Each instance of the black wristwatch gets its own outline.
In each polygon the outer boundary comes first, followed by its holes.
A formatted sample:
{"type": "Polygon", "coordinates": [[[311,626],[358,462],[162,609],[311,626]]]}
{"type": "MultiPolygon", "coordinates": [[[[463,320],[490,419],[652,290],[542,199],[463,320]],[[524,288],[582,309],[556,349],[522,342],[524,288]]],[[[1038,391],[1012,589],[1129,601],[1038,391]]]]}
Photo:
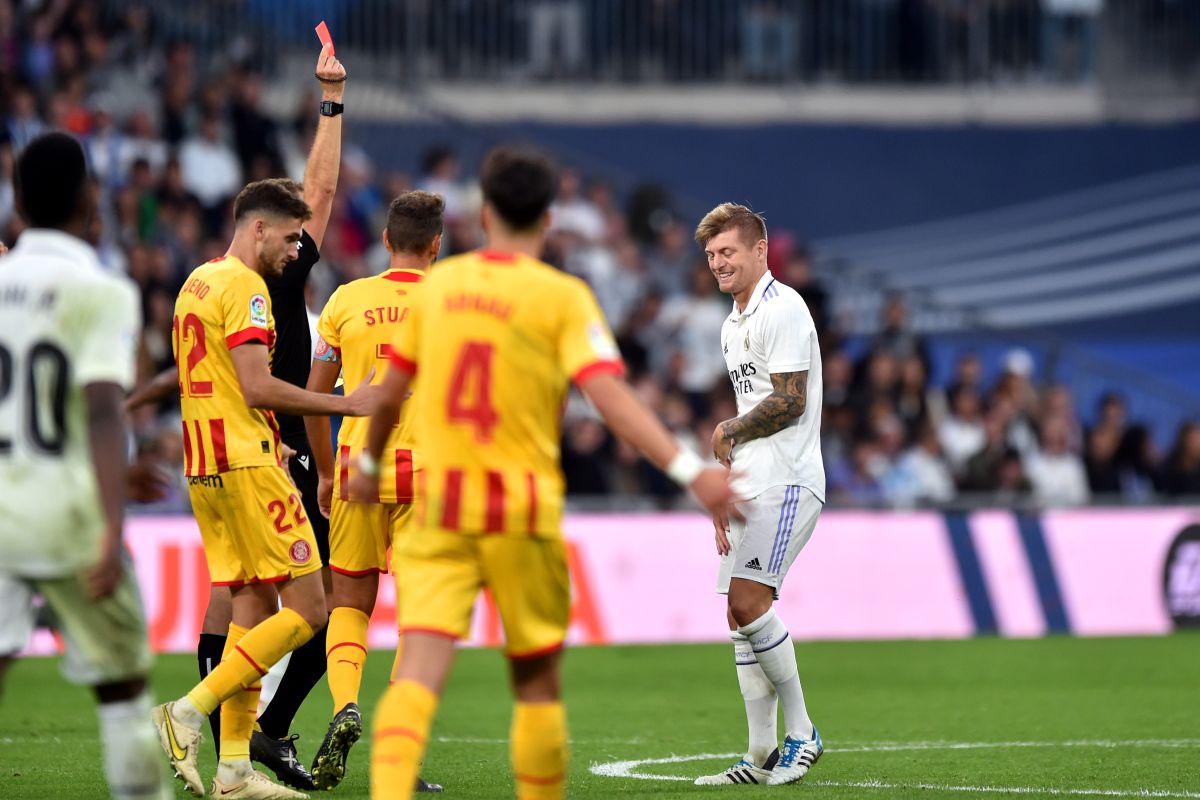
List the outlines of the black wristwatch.
{"type": "Polygon", "coordinates": [[[345,106],[341,103],[329,100],[323,100],[320,104],[320,114],[323,116],[333,117],[343,113],[345,106]]]}

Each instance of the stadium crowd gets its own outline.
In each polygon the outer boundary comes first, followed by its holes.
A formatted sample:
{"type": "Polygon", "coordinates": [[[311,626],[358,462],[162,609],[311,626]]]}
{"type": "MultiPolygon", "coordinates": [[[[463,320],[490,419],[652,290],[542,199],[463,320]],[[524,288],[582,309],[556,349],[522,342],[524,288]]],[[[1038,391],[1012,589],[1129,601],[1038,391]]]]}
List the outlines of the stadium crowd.
{"type": "MultiPolygon", "coordinates": [[[[155,47],[145,7],[131,3],[119,25],[102,24],[94,4],[50,0],[26,29],[16,24],[13,3],[0,1],[0,58],[5,116],[0,134],[0,235],[8,245],[21,233],[11,186],[15,153],[41,131],[56,128],[72,132],[84,141],[103,209],[92,234],[107,267],[127,273],[141,288],[144,314],[140,374],[145,380],[170,363],[174,297],[190,268],[223,253],[231,227],[230,200],[246,181],[285,173],[299,179],[316,123],[316,95],[304,96],[291,120],[272,120],[260,107],[262,81],[236,62],[214,72],[185,40],[155,47]],[[109,90],[117,83],[143,99],[120,103],[109,90]]],[[[977,497],[993,501],[1070,505],[1105,496],[1130,501],[1200,494],[1200,425],[1183,424],[1169,453],[1161,456],[1146,425],[1130,421],[1120,394],[1107,395],[1086,426],[1067,386],[1034,384],[1031,358],[1019,349],[1007,355],[999,381],[984,385],[984,363],[970,352],[961,356],[949,385],[932,384],[927,341],[908,328],[903,298],[889,301],[875,339],[854,359],[802,241],[785,230],[771,234],[770,265],[777,278],[801,291],[821,333],[825,372],[824,453],[831,501],[854,506],[939,504],[977,497]]],[[[587,180],[570,168],[563,171],[546,260],[589,281],[616,332],[636,390],[679,436],[703,452],[715,424],[737,414],[718,340],[721,323],[730,310],[691,235],[691,222],[665,211],[650,192],[623,199],[602,179],[587,180]]],[[[476,189],[452,149],[435,147],[424,155],[417,174],[380,173],[361,151],[347,143],[333,215],[310,289],[310,310],[316,313],[337,284],[384,269],[388,258],[379,237],[388,200],[409,187],[434,190],[446,198],[445,255],[472,249],[480,243],[476,189]]],[[[681,500],[677,487],[609,435],[578,397],[568,404],[563,421],[563,467],[572,498],[606,497],[607,508],[644,501],[669,506],[681,500]]],[[[175,405],[144,410],[136,421],[144,457],[180,468],[183,451],[175,405]]],[[[187,493],[176,491],[169,503],[179,504],[187,493]]]]}

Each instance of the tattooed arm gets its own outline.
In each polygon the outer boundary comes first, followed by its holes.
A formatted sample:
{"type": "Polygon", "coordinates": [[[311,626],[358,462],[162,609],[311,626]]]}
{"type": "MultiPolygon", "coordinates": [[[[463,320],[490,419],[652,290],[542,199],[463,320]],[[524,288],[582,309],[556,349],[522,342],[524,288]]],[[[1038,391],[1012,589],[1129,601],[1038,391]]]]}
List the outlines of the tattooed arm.
{"type": "Polygon", "coordinates": [[[794,372],[770,374],[773,387],[773,392],[745,414],[723,422],[716,427],[712,439],[713,453],[719,462],[729,465],[732,448],[735,443],[742,443],[774,434],[804,414],[806,408],[808,370],[794,372]]]}

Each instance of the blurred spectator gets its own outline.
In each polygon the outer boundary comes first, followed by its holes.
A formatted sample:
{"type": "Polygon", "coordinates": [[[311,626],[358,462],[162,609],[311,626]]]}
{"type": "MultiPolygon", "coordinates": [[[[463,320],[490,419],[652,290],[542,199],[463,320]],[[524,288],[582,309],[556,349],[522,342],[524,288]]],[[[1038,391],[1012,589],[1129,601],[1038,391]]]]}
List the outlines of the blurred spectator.
{"type": "Polygon", "coordinates": [[[586,242],[600,242],[606,233],[606,224],[603,214],[594,204],[583,195],[581,180],[577,172],[569,168],[561,170],[559,194],[551,208],[551,232],[566,231],[576,235],[586,242]]]}
{"type": "Polygon", "coordinates": [[[16,152],[22,150],[30,141],[46,131],[47,127],[38,112],[36,95],[29,87],[19,85],[14,90],[11,96],[9,105],[10,109],[6,122],[7,136],[16,152]]]}
{"type": "Polygon", "coordinates": [[[990,493],[1000,489],[1002,476],[1002,465],[1012,456],[1017,455],[1017,451],[1007,444],[1007,419],[1003,412],[993,409],[984,420],[985,439],[982,447],[976,450],[967,460],[961,473],[959,484],[963,491],[974,493],[990,493]]]}
{"type": "Polygon", "coordinates": [[[1094,70],[1098,19],[1104,0],[1041,0],[1041,57],[1042,69],[1047,77],[1063,80],[1078,81],[1090,79],[1094,70]]]}
{"type": "Polygon", "coordinates": [[[1027,458],[1026,468],[1033,490],[1034,498],[1040,505],[1054,507],[1086,504],[1090,496],[1085,468],[1080,458],[1069,449],[1067,425],[1063,420],[1052,418],[1044,421],[1042,426],[1041,449],[1027,458]]]}
{"type": "Polygon", "coordinates": [[[584,4],[579,0],[534,0],[528,10],[529,19],[530,71],[536,78],[577,76],[584,65],[586,57],[584,46],[584,4]]]}
{"type": "Polygon", "coordinates": [[[1120,470],[1116,457],[1121,438],[1118,430],[1111,425],[1097,425],[1088,433],[1085,460],[1089,489],[1093,495],[1120,496],[1122,489],[1120,470]]]}
{"type": "Polygon", "coordinates": [[[1179,427],[1174,445],[1165,462],[1161,478],[1162,491],[1169,496],[1200,496],[1200,425],[1190,420],[1179,427]]]}
{"type": "Polygon", "coordinates": [[[958,389],[963,387],[971,389],[977,392],[982,392],[983,372],[983,365],[979,355],[971,351],[961,355],[955,365],[953,377],[947,388],[947,394],[951,395],[958,389]]]}
{"type": "Polygon", "coordinates": [[[871,346],[872,352],[886,352],[899,362],[911,355],[917,355],[927,366],[929,362],[928,348],[922,336],[912,331],[908,325],[908,308],[902,296],[894,294],[886,300],[883,310],[881,330],[874,339],[871,346]]]}
{"type": "Polygon", "coordinates": [[[656,240],[648,251],[647,264],[650,278],[657,290],[667,298],[688,293],[691,288],[691,280],[694,268],[705,263],[704,257],[685,226],[678,220],[673,220],[660,229],[656,240]]]}
{"type": "Polygon", "coordinates": [[[611,446],[606,429],[596,419],[588,417],[573,422],[565,428],[562,452],[562,466],[568,494],[577,495],[607,495],[610,491],[610,452],[611,446]]]}
{"type": "Polygon", "coordinates": [[[1154,495],[1158,482],[1158,455],[1153,438],[1146,426],[1138,424],[1127,428],[1121,440],[1116,456],[1117,465],[1121,476],[1122,492],[1125,497],[1135,500],[1146,500],[1154,495]]]}
{"type": "Polygon", "coordinates": [[[981,416],[981,400],[979,395],[974,389],[963,386],[955,390],[950,399],[950,413],[941,423],[938,429],[939,442],[954,474],[961,474],[966,465],[967,460],[984,446],[986,439],[981,416]]]}
{"type": "Polygon", "coordinates": [[[794,4],[773,0],[757,0],[744,5],[741,21],[742,72],[747,79],[758,81],[779,81],[792,77],[796,74],[798,46],[800,39],[800,21],[794,4]]]}
{"type": "Polygon", "coordinates": [[[466,190],[461,178],[459,161],[453,150],[447,146],[439,145],[426,150],[422,158],[422,177],[418,180],[416,188],[436,193],[442,196],[445,202],[444,216],[448,222],[458,221],[466,212],[467,204],[466,190]]]}
{"type": "Polygon", "coordinates": [[[921,503],[947,503],[955,498],[955,485],[941,453],[938,437],[932,426],[925,425],[920,428],[915,444],[906,451],[883,481],[890,502],[899,506],[909,506],[921,503]]]}
{"type": "Polygon", "coordinates": [[[179,160],[183,187],[198,198],[205,209],[211,212],[219,207],[239,191],[242,184],[242,174],[237,156],[233,149],[222,141],[220,119],[210,116],[202,122],[198,134],[187,139],[181,146],[179,160]]]}
{"type": "Polygon", "coordinates": [[[707,414],[710,393],[718,382],[727,380],[725,359],[720,346],[721,326],[730,313],[731,304],[716,290],[716,283],[710,270],[706,265],[696,267],[692,272],[690,294],[669,300],[663,306],[658,323],[669,338],[669,348],[680,356],[677,383],[697,416],[707,414]]]}

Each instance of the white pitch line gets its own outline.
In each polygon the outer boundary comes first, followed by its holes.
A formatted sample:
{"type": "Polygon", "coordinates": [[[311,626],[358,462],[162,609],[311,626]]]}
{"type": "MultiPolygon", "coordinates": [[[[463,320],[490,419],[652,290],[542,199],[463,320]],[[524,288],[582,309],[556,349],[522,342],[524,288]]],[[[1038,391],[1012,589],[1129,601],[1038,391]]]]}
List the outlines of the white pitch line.
{"type": "MultiPolygon", "coordinates": [[[[440,736],[433,739],[440,743],[465,744],[481,744],[506,745],[510,742],[508,738],[462,737],[440,736]]],[[[569,743],[575,745],[636,745],[643,744],[645,740],[641,738],[629,738],[623,739],[611,738],[585,739],[579,740],[572,738],[569,743]]]]}
{"type": "Polygon", "coordinates": [[[814,786],[887,790],[909,790],[914,789],[934,791],[973,793],[1048,795],[1053,796],[1084,796],[1134,798],[1200,798],[1200,792],[1148,789],[1121,790],[1081,788],[954,785],[949,785],[926,783],[891,783],[880,781],[836,781],[817,780],[804,782],[814,786]]]}
{"type": "MultiPolygon", "coordinates": [[[[875,781],[848,782],[816,780],[807,783],[821,786],[869,789],[915,789],[970,793],[1038,794],[1056,796],[1082,796],[1148,798],[1200,798],[1200,792],[1157,789],[1136,789],[1132,790],[1048,787],[1019,787],[930,784],[926,783],[898,784],[875,781]]],[[[1177,748],[1200,747],[1200,739],[1145,739],[1141,740],[1072,740],[1053,742],[1018,741],[1014,742],[884,742],[827,750],[831,753],[890,752],[920,750],[935,750],[996,749],[1018,747],[1154,747],[1177,748]]],[[[687,776],[646,774],[634,771],[641,767],[663,764],[685,763],[695,761],[739,758],[741,753],[706,753],[700,754],[612,762],[592,765],[589,770],[597,776],[681,782],[693,780],[687,776]]]]}

